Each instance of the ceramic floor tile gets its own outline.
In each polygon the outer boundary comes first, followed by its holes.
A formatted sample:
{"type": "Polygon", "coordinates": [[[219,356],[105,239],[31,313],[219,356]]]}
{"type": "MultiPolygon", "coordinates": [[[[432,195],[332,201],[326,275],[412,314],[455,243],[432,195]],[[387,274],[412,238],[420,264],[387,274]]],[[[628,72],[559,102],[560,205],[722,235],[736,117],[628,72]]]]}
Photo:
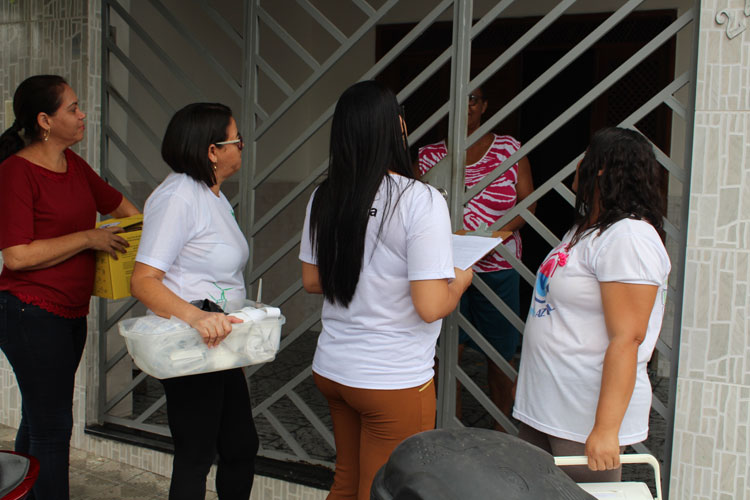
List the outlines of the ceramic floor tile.
{"type": "Polygon", "coordinates": [[[157,497],[165,498],[168,493],[170,484],[170,478],[147,472],[142,473],[128,480],[126,483],[147,492],[151,495],[157,497]]]}
{"type": "Polygon", "coordinates": [[[73,470],[70,473],[70,498],[83,500],[103,498],[101,496],[106,490],[110,490],[118,485],[87,474],[81,471],[73,470]]]}
{"type": "Polygon", "coordinates": [[[71,448],[70,453],[70,466],[71,470],[76,470],[82,472],[87,472],[101,466],[111,461],[107,459],[79,449],[71,448]]]}
{"type": "Polygon", "coordinates": [[[135,467],[110,460],[106,460],[87,469],[86,472],[92,475],[117,484],[126,482],[144,472],[143,470],[135,467]]]}

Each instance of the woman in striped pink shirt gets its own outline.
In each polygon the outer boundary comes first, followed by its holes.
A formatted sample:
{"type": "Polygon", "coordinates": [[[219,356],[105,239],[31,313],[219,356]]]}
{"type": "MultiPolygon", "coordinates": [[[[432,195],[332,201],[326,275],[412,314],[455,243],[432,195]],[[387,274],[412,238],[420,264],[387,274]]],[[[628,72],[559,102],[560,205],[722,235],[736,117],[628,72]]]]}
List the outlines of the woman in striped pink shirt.
{"type": "MultiPolygon", "coordinates": [[[[534,190],[529,160],[525,156],[510,167],[500,176],[465,205],[463,218],[465,231],[475,230],[483,223],[492,225],[518,202],[530,194],[534,190]]],[[[512,360],[518,346],[520,334],[490,302],[472,285],[461,298],[460,311],[507,361],[512,360]]],[[[486,134],[467,149],[465,175],[465,187],[471,188],[499,166],[521,147],[520,143],[511,136],[491,133],[486,134]]],[[[519,315],[519,275],[513,268],[497,251],[493,251],[474,265],[474,271],[515,313],[519,315]]],[[[488,383],[492,400],[500,410],[509,416],[513,403],[513,382],[488,358],[488,383]]],[[[468,121],[468,135],[472,134],[481,124],[482,116],[487,109],[488,103],[480,87],[469,94],[468,121]]],[[[446,142],[443,141],[420,148],[418,164],[420,176],[424,174],[447,155],[446,142]]],[[[517,258],[521,258],[522,247],[519,229],[525,223],[521,216],[517,216],[502,227],[500,231],[512,231],[512,235],[505,243],[506,248],[517,258]]],[[[459,339],[459,360],[465,345],[481,351],[474,341],[462,330],[459,339]]],[[[461,415],[460,392],[457,401],[457,416],[461,415]]],[[[535,204],[528,208],[534,212],[535,204]]]]}

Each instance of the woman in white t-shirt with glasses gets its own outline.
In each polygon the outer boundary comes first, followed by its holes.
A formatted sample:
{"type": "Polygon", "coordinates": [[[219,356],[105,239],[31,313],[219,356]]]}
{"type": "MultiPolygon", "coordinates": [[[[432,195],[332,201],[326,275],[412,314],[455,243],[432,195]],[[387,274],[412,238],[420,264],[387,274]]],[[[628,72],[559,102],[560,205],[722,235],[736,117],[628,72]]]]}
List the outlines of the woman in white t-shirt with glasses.
{"type": "MultiPolygon", "coordinates": [[[[248,244],[237,223],[230,203],[220,189],[223,183],[241,168],[243,142],[230,109],[219,103],[195,103],[184,107],[175,114],[167,127],[162,144],[162,157],[173,170],[149,197],[145,205],[143,232],[131,281],[132,294],[154,313],[163,317],[176,317],[189,324],[198,331],[209,348],[216,346],[231,334],[233,324],[242,320],[222,313],[203,310],[193,304],[208,298],[226,312],[242,308],[246,295],[243,271],[249,257],[248,244]]],[[[250,497],[254,474],[254,463],[259,443],[253,419],[247,385],[242,368],[178,377],[162,380],[167,400],[168,421],[174,444],[173,470],[169,496],[170,500],[205,499],[207,474],[218,454],[216,488],[220,500],[246,500],[250,497]]]]}
{"type": "Polygon", "coordinates": [[[314,381],[329,402],[337,453],[334,483],[327,499],[369,499],[372,479],[395,447],[408,436],[434,427],[436,405],[432,366],[442,318],[453,311],[472,278],[472,270],[462,271],[453,267],[450,220],[446,202],[436,190],[417,180],[409,159],[405,125],[394,94],[379,83],[368,81],[355,84],[344,92],[337,103],[332,122],[328,176],[310,197],[300,248],[303,285],[308,292],[323,294],[322,328],[313,362],[314,381]]]}
{"type": "Polygon", "coordinates": [[[620,128],[607,128],[596,133],[577,170],[573,186],[576,196],[577,219],[573,227],[550,253],[538,271],[531,307],[525,327],[514,417],[522,421],[519,436],[555,455],[587,455],[588,466],[563,468],[578,482],[620,481],[621,473],[619,455],[627,446],[646,439],[652,394],[647,368],[659,334],[664,311],[670,262],[658,232],[662,227],[661,171],[650,144],[640,133],[620,128]]]}

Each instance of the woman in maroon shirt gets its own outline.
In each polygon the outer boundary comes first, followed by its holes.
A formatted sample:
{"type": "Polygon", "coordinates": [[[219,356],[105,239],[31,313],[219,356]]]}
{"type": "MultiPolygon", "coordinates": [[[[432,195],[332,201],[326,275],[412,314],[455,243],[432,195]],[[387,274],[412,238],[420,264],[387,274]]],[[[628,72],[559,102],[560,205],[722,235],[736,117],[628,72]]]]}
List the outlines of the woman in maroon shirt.
{"type": "Polygon", "coordinates": [[[41,75],[28,78],[15,91],[13,105],[16,121],[0,137],[0,245],[4,264],[0,276],[0,347],[13,367],[22,397],[22,416],[15,444],[16,451],[36,456],[40,463],[40,474],[33,490],[35,500],[69,499],[68,483],[69,443],[72,430],[72,406],[74,379],[86,339],[86,317],[94,280],[94,250],[106,251],[114,256],[128,245],[115,228],[95,229],[96,212],[120,218],[138,213],[136,207],[98,176],[82,158],[67,148],[83,139],[85,114],[80,110],[77,95],[61,76],[41,75]]]}

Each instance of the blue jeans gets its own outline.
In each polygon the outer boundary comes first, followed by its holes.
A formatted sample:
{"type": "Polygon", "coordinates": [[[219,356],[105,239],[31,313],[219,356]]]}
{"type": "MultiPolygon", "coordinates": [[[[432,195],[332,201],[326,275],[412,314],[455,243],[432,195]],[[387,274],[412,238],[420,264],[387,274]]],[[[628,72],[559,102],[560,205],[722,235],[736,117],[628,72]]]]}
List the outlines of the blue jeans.
{"type": "MultiPolygon", "coordinates": [[[[504,359],[510,361],[514,356],[519,343],[520,335],[518,331],[485,297],[477,288],[472,285],[466,291],[460,299],[460,311],[467,319],[492,345],[504,359]]],[[[481,279],[518,315],[520,310],[519,297],[519,287],[520,275],[513,269],[475,274],[481,279]]],[[[478,345],[461,329],[458,342],[481,352],[478,345]]]]}
{"type": "Polygon", "coordinates": [[[75,373],[80,362],[86,339],[86,317],[71,319],[63,318],[35,306],[23,302],[8,292],[2,291],[0,295],[0,347],[13,368],[22,397],[22,417],[15,443],[15,450],[36,457],[40,463],[40,473],[32,491],[32,498],[36,500],[69,500],[69,446],[73,424],[72,408],[75,373]]]}

